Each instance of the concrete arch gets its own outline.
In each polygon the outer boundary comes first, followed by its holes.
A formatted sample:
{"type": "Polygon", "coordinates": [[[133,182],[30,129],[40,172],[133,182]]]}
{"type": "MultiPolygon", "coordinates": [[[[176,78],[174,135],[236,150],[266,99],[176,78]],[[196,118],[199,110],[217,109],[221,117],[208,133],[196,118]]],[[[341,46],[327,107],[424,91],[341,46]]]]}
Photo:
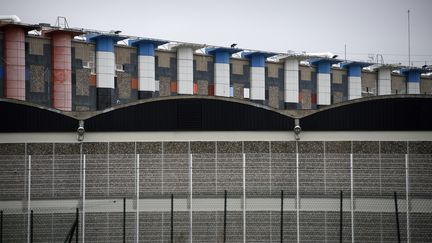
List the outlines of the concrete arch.
{"type": "Polygon", "coordinates": [[[76,131],[78,124],[78,120],[73,117],[58,110],[32,104],[22,101],[6,99],[0,99],[0,110],[1,114],[0,125],[0,132],[67,132],[76,131]]]}
{"type": "Polygon", "coordinates": [[[364,98],[326,107],[304,116],[300,120],[302,130],[317,131],[333,130],[336,131],[346,131],[350,130],[355,131],[417,131],[432,130],[432,116],[430,110],[432,106],[432,97],[424,95],[394,95],[390,96],[380,96],[364,98]]]}
{"type": "Polygon", "coordinates": [[[227,98],[192,96],[180,96],[174,97],[159,98],[137,102],[104,110],[100,112],[94,113],[89,117],[85,119],[86,131],[284,131],[292,129],[294,125],[294,119],[286,114],[266,106],[246,101],[236,100],[227,98]]]}

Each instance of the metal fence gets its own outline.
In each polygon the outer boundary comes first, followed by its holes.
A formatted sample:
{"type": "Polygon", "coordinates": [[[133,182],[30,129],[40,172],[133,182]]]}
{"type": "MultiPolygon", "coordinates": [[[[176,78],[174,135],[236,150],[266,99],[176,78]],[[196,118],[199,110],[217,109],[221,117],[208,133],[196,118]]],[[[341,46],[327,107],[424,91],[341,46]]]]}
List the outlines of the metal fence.
{"type": "Polygon", "coordinates": [[[272,153],[218,154],[89,154],[37,156],[0,156],[0,207],[1,213],[0,242],[220,242],[399,242],[426,242],[432,240],[432,154],[292,154],[272,153]]]}

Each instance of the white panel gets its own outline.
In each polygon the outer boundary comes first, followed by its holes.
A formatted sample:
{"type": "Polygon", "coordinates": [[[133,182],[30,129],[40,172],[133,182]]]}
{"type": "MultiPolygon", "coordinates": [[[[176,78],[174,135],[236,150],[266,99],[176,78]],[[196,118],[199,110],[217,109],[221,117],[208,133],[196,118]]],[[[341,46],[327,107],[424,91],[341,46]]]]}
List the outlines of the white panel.
{"type": "Polygon", "coordinates": [[[330,74],[328,73],[318,73],[317,76],[317,104],[320,105],[330,105],[331,103],[331,93],[330,78],[330,74]]]}
{"type": "Polygon", "coordinates": [[[250,87],[251,91],[250,94],[250,99],[255,100],[265,100],[265,71],[264,67],[250,67],[250,87]]]}
{"type": "Polygon", "coordinates": [[[96,53],[96,61],[97,87],[100,88],[114,88],[114,84],[115,64],[115,57],[113,52],[103,52],[99,51],[97,52],[96,53]]]}
{"type": "Polygon", "coordinates": [[[408,90],[408,94],[420,94],[420,83],[418,82],[408,82],[407,85],[408,90]]]}
{"type": "Polygon", "coordinates": [[[244,98],[245,98],[249,99],[250,97],[250,89],[248,88],[244,88],[244,98]]]}
{"type": "Polygon", "coordinates": [[[379,69],[378,72],[378,95],[387,95],[391,94],[391,70],[389,69],[379,69]]]}
{"type": "MultiPolygon", "coordinates": [[[[297,96],[298,98],[298,91],[286,90],[285,91],[285,97],[292,97],[297,96]]],[[[287,102],[289,101],[284,101],[287,102]]],[[[289,102],[291,102],[290,100],[289,102]]]]}
{"type": "Polygon", "coordinates": [[[294,59],[286,59],[285,64],[285,70],[284,91],[284,101],[287,102],[298,103],[299,81],[299,71],[298,60],[294,59]]]}
{"type": "Polygon", "coordinates": [[[155,83],[155,91],[160,91],[160,84],[159,80],[156,80],[155,83]]]}
{"type": "Polygon", "coordinates": [[[138,90],[143,91],[156,91],[155,80],[155,60],[154,56],[139,56],[138,69],[138,90]]]}
{"type": "Polygon", "coordinates": [[[188,47],[181,47],[177,49],[177,63],[178,67],[177,68],[178,90],[178,94],[193,94],[193,52],[192,48],[188,47]]]}
{"type": "Polygon", "coordinates": [[[230,96],[230,71],[229,64],[225,63],[215,63],[214,66],[214,74],[215,92],[215,96],[219,96],[228,97],[230,96]]]}
{"type": "Polygon", "coordinates": [[[348,79],[348,98],[349,100],[361,98],[361,77],[355,77],[349,76],[348,79]]]}

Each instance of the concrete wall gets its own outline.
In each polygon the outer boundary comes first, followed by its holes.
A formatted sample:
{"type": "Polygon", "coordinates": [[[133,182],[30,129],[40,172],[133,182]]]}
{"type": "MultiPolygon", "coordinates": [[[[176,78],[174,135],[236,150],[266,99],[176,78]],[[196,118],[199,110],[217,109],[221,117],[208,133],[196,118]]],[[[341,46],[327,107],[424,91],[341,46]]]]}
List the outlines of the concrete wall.
{"type": "Polygon", "coordinates": [[[214,68],[213,57],[209,55],[205,55],[199,54],[201,55],[194,55],[193,60],[193,76],[194,90],[194,94],[201,95],[205,95],[214,96],[214,68]]]}
{"type": "Polygon", "coordinates": [[[423,94],[432,94],[432,77],[427,77],[429,78],[421,78],[420,85],[420,93],[423,94]]]}
{"type": "Polygon", "coordinates": [[[265,69],[265,104],[271,107],[278,109],[284,109],[284,70],[284,64],[282,63],[267,62],[265,69]]]}
{"type": "Polygon", "coordinates": [[[373,72],[365,71],[367,72],[362,72],[361,79],[362,77],[362,97],[373,96],[378,95],[378,83],[377,85],[378,76],[377,72],[373,72]]]}
{"type": "Polygon", "coordinates": [[[84,63],[89,62],[95,64],[95,46],[93,43],[78,41],[72,41],[72,87],[73,85],[72,94],[72,98],[73,110],[79,111],[83,111],[96,110],[96,99],[97,101],[96,92],[96,76],[95,69],[92,69],[83,67],[84,63]]]}
{"type": "Polygon", "coordinates": [[[239,59],[235,58],[230,60],[230,85],[232,88],[232,97],[236,98],[243,99],[246,97],[249,97],[250,85],[249,81],[250,73],[249,63],[248,60],[244,59],[239,59]]]}
{"type": "Polygon", "coordinates": [[[343,102],[348,100],[348,85],[347,70],[343,69],[332,69],[331,72],[331,103],[334,104],[343,102]]]}
{"type": "Polygon", "coordinates": [[[405,76],[399,75],[392,75],[391,81],[392,80],[391,86],[392,94],[406,94],[407,92],[407,79],[405,76]]]}
{"type": "Polygon", "coordinates": [[[193,223],[193,242],[220,242],[223,230],[223,194],[227,189],[230,202],[228,211],[227,240],[238,242],[242,240],[242,211],[233,200],[240,200],[242,193],[242,153],[246,153],[246,194],[247,198],[246,227],[246,242],[280,242],[280,191],[284,190],[285,200],[284,225],[285,239],[292,241],[297,239],[296,211],[294,202],[296,194],[296,152],[299,152],[299,192],[301,203],[299,212],[300,240],[311,242],[336,241],[338,237],[339,215],[339,196],[341,189],[344,194],[344,240],[351,240],[351,215],[349,209],[349,201],[351,189],[350,164],[350,153],[353,153],[353,193],[356,203],[354,214],[355,240],[361,242],[392,242],[396,240],[394,214],[393,192],[397,192],[400,202],[400,225],[402,240],[406,241],[405,186],[405,153],[409,156],[409,196],[412,204],[410,215],[411,241],[426,241],[430,239],[432,226],[430,206],[432,197],[432,179],[431,142],[408,141],[236,141],[192,142],[113,142],[61,143],[0,143],[0,204],[5,211],[3,237],[6,242],[24,241],[26,237],[26,213],[28,155],[32,155],[31,166],[31,196],[34,213],[34,242],[61,241],[66,234],[74,219],[74,207],[79,206],[77,201],[66,211],[64,203],[55,200],[76,200],[81,198],[80,187],[80,151],[86,155],[86,240],[93,242],[117,242],[121,240],[122,227],[121,198],[126,197],[128,201],[126,221],[128,242],[133,240],[135,231],[135,154],[140,154],[139,176],[140,184],[139,197],[143,200],[140,206],[140,240],[144,242],[167,241],[170,231],[169,197],[172,192],[175,196],[174,235],[176,241],[188,240],[189,234],[189,214],[185,202],[189,191],[188,153],[193,153],[193,198],[197,200],[210,198],[210,205],[194,202],[193,223]],[[160,199],[160,205],[151,206],[149,199],[160,199]]]}
{"type": "Polygon", "coordinates": [[[26,100],[31,103],[39,104],[44,106],[51,107],[51,79],[51,41],[49,38],[41,37],[27,37],[25,46],[26,46],[25,64],[26,70],[25,81],[26,79],[26,100]]]}
{"type": "Polygon", "coordinates": [[[300,68],[299,95],[299,99],[300,103],[299,103],[297,108],[300,109],[316,109],[317,107],[317,79],[316,68],[302,65],[301,64],[299,70],[300,68]]]}
{"type": "Polygon", "coordinates": [[[159,96],[169,96],[177,94],[177,59],[176,52],[172,52],[157,50],[155,53],[156,77],[155,75],[156,80],[159,80],[159,96]]]}
{"type": "Polygon", "coordinates": [[[136,48],[131,47],[122,45],[115,45],[115,61],[116,65],[120,65],[124,71],[116,70],[116,85],[118,92],[118,103],[123,104],[138,100],[138,61],[137,52],[136,48]]]}

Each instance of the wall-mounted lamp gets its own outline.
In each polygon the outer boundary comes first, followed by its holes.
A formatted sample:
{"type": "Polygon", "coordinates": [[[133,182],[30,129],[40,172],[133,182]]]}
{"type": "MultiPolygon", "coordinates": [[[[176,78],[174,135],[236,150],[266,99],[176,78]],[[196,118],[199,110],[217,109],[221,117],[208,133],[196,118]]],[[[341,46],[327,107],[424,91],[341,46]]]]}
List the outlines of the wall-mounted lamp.
{"type": "Polygon", "coordinates": [[[77,139],[80,143],[81,142],[84,140],[85,129],[84,128],[84,121],[80,120],[79,123],[79,125],[77,129],[77,139]]]}
{"type": "Polygon", "coordinates": [[[293,130],[294,132],[294,136],[296,140],[300,140],[300,136],[301,130],[300,123],[299,119],[295,119],[295,125],[293,130]]]}

